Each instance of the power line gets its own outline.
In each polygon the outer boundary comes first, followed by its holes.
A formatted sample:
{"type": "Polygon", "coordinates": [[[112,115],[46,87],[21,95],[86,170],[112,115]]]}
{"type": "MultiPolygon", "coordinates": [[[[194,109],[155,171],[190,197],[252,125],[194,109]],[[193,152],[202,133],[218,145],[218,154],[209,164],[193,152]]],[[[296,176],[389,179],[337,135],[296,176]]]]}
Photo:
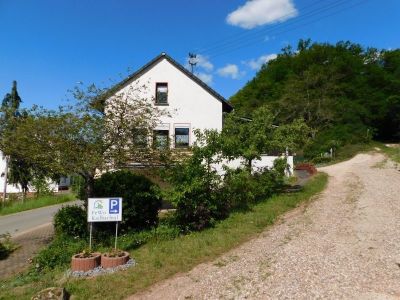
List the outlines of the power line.
{"type": "MultiPolygon", "coordinates": [[[[219,39],[218,41],[208,45],[205,45],[199,48],[195,48],[196,52],[204,52],[210,49],[210,48],[214,48],[215,45],[227,43],[224,41],[228,41],[233,38],[235,39],[238,37],[243,36],[245,37],[261,31],[265,30],[265,28],[260,28],[255,30],[249,31],[243,31],[239,33],[233,34],[223,39],[219,39]]],[[[300,8],[299,10],[307,9],[316,5],[320,3],[320,1],[315,1],[317,2],[314,2],[310,5],[300,8]]],[[[290,17],[293,15],[291,14],[286,14],[281,17],[281,18],[290,17]]]]}
{"type": "Polygon", "coordinates": [[[213,50],[203,52],[213,56],[214,54],[236,46],[239,44],[247,43],[247,44],[255,42],[260,42],[260,38],[268,34],[273,34],[280,30],[293,27],[303,23],[304,21],[311,20],[315,17],[325,13],[333,9],[345,6],[346,10],[349,7],[345,5],[350,2],[346,0],[339,0],[334,3],[314,11],[302,15],[303,16],[291,21],[281,24],[276,25],[271,28],[266,28],[261,32],[249,37],[246,39],[239,39],[235,41],[232,41],[228,44],[224,46],[220,46],[213,50]]]}
{"type": "MultiPolygon", "coordinates": [[[[280,23],[276,24],[250,31],[246,31],[239,34],[230,36],[230,37],[213,44],[208,47],[204,47],[196,51],[199,52],[211,52],[216,49],[236,43],[242,40],[247,40],[245,39],[263,36],[270,31],[283,26],[287,26],[288,23],[298,22],[298,21],[314,15],[325,10],[334,8],[336,6],[343,4],[348,3],[348,0],[336,0],[336,1],[309,11],[304,12],[300,17],[284,23],[280,23]]],[[[303,9],[307,9],[321,3],[317,1],[310,5],[303,9]]],[[[289,13],[281,17],[287,17],[291,16],[289,13]]]]}
{"type": "MultiPolygon", "coordinates": [[[[273,33],[276,35],[281,34],[292,31],[310,24],[337,14],[344,11],[360,5],[368,1],[369,0],[364,0],[354,4],[335,11],[331,13],[305,23],[302,23],[296,26],[283,31],[277,32],[274,30],[269,30],[268,33],[273,33]]],[[[212,57],[216,57],[228,53],[244,48],[259,42],[259,37],[255,39],[257,37],[253,37],[247,41],[250,42],[243,44],[239,45],[236,47],[227,46],[214,51],[204,52],[207,56],[212,57]]],[[[303,18],[289,24],[284,24],[286,25],[281,27],[277,29],[283,29],[288,26],[295,25],[294,23],[298,23],[298,21],[303,21],[310,18],[303,18]]]]}

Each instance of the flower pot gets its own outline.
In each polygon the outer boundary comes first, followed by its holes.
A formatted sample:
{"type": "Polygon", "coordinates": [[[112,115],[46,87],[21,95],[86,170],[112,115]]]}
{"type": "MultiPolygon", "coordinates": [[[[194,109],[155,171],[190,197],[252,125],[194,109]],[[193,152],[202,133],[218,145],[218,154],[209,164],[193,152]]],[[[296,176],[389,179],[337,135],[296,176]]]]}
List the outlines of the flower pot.
{"type": "Polygon", "coordinates": [[[101,255],[101,265],[104,269],[116,267],[120,265],[123,265],[127,263],[129,259],[129,253],[125,251],[122,251],[122,255],[120,256],[110,256],[106,253],[101,255]]]}
{"type": "Polygon", "coordinates": [[[82,254],[77,254],[72,257],[71,264],[71,270],[74,271],[81,271],[86,272],[95,268],[99,266],[101,261],[101,254],[99,253],[91,253],[93,254],[89,257],[82,257],[82,254]]]}

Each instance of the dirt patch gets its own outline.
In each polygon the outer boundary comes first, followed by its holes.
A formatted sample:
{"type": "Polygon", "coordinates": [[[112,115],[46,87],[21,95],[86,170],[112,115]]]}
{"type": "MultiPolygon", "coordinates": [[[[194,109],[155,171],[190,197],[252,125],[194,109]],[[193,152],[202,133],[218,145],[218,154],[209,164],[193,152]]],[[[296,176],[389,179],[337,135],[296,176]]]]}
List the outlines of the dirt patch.
{"type": "Polygon", "coordinates": [[[47,224],[36,229],[25,233],[20,234],[12,239],[19,247],[16,251],[11,254],[7,259],[0,261],[0,279],[7,277],[22,271],[28,268],[30,264],[30,261],[37,252],[48,244],[53,235],[53,228],[52,224],[47,224]]]}
{"type": "Polygon", "coordinates": [[[320,298],[343,299],[396,299],[400,297],[400,253],[398,246],[400,242],[400,172],[386,164],[373,167],[386,158],[380,154],[359,154],[351,160],[320,169],[330,175],[328,187],[318,199],[307,206],[298,208],[288,214],[277,224],[264,232],[260,236],[225,254],[213,262],[202,264],[185,274],[181,274],[155,285],[146,291],[132,296],[130,299],[263,299],[292,298],[301,299],[320,298]]]}

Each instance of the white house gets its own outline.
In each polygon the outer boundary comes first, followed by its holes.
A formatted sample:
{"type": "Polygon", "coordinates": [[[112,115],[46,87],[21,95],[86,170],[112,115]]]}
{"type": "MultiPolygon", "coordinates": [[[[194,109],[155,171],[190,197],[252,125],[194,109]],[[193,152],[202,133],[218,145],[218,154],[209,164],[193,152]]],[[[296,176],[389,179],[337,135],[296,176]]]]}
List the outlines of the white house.
{"type": "MultiPolygon", "coordinates": [[[[3,195],[5,185],[6,169],[7,165],[5,157],[2,151],[0,151],[0,195],[3,195]]],[[[6,193],[9,194],[22,193],[22,188],[17,184],[13,184],[7,183],[6,189],[6,193]]],[[[59,184],[52,182],[49,180],[48,184],[49,190],[50,188],[53,192],[57,192],[59,189],[59,184]]],[[[29,186],[29,192],[35,192],[35,189],[31,186],[29,186]]]]}
{"type": "MultiPolygon", "coordinates": [[[[232,111],[232,106],[219,94],[165,53],[161,54],[117,85],[112,88],[109,92],[111,95],[129,93],[129,90],[134,89],[139,86],[146,86],[147,88],[142,91],[140,96],[153,100],[154,105],[166,111],[168,115],[162,116],[159,125],[155,128],[154,137],[159,143],[169,140],[171,147],[177,148],[188,147],[192,145],[194,141],[193,131],[196,129],[214,129],[221,130],[223,123],[223,114],[232,111]]],[[[111,97],[106,101],[112,101],[111,97]]]]}
{"type": "MultiPolygon", "coordinates": [[[[124,80],[111,88],[108,95],[124,94],[139,86],[145,86],[148,88],[143,91],[141,97],[149,99],[153,99],[154,106],[161,107],[169,112],[168,116],[163,116],[154,131],[154,139],[157,143],[161,144],[170,142],[171,147],[176,148],[183,148],[191,146],[195,142],[194,130],[198,129],[202,130],[207,129],[211,129],[222,130],[224,114],[231,112],[233,108],[226,99],[214,90],[176,61],[165,53],[162,53],[124,80]]],[[[254,168],[265,167],[271,167],[277,156],[270,156],[264,155],[261,160],[254,162],[254,168]]],[[[225,163],[234,167],[240,166],[240,160],[229,162],[225,163]]],[[[290,173],[293,169],[293,157],[288,157],[288,162],[290,166],[290,173]]],[[[222,172],[222,166],[216,166],[217,172],[222,172]]],[[[113,101],[111,95],[107,101],[113,101]]]]}

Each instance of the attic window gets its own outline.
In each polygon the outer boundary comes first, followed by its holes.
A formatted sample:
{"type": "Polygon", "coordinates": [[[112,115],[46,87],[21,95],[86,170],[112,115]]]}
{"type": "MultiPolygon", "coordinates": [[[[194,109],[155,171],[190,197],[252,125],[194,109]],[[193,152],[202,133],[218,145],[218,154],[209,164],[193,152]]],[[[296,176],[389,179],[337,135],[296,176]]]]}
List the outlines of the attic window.
{"type": "Polygon", "coordinates": [[[168,105],[168,83],[156,83],[156,99],[155,103],[158,105],[168,105]]]}

